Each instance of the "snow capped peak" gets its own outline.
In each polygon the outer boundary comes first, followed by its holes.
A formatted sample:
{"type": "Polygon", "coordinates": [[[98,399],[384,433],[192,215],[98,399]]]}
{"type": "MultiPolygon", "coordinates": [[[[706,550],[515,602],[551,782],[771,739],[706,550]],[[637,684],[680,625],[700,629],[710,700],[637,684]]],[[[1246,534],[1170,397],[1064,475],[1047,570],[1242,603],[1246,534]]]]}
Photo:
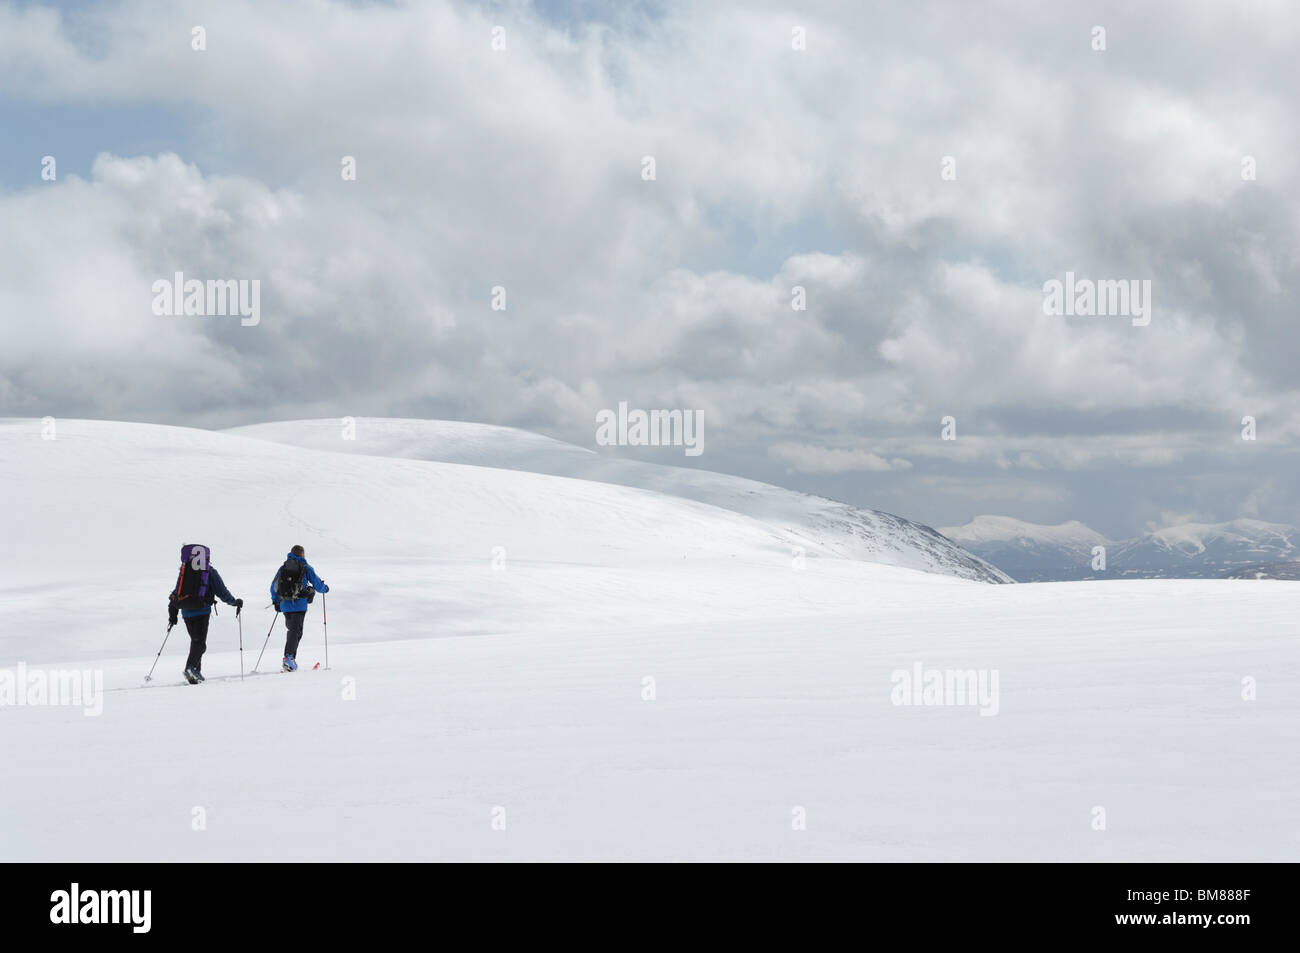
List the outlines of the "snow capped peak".
{"type": "Polygon", "coordinates": [[[1016,540],[1027,540],[1055,545],[1094,545],[1108,542],[1104,536],[1076,519],[1053,525],[1037,524],[1005,516],[989,515],[979,515],[963,526],[940,529],[941,533],[959,543],[985,543],[1016,540]]]}
{"type": "Polygon", "coordinates": [[[1195,554],[1204,552],[1215,542],[1240,545],[1267,543],[1283,546],[1283,552],[1290,552],[1294,547],[1291,539],[1297,532],[1296,528],[1288,525],[1271,523],[1255,519],[1243,518],[1215,524],[1187,523],[1165,527],[1148,532],[1143,538],[1153,545],[1160,546],[1183,553],[1195,554]]]}

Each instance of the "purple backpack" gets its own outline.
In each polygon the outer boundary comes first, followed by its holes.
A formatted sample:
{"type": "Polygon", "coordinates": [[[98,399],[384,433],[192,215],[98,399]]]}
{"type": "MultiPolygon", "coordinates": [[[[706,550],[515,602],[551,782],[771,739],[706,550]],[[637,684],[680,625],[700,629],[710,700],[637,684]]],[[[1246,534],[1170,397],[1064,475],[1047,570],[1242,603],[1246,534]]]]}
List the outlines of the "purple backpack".
{"type": "Polygon", "coordinates": [[[182,565],[178,578],[175,595],[179,607],[185,609],[198,609],[206,607],[216,600],[210,595],[209,581],[210,551],[208,547],[198,544],[185,544],[181,550],[182,565]]]}

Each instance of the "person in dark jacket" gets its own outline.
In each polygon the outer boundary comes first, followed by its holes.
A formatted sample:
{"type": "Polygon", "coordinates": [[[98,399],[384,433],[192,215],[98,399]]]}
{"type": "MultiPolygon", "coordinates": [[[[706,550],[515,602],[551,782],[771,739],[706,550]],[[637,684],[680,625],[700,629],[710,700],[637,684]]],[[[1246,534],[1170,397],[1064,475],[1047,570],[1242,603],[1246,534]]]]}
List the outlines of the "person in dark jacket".
{"type": "Polygon", "coordinates": [[[306,561],[304,547],[295,544],[287,555],[286,561],[271,582],[270,591],[272,603],[276,610],[283,613],[287,632],[282,670],[288,672],[297,671],[296,655],[302,636],[306,612],[317,591],[327,593],[329,588],[306,561]],[[285,586],[285,577],[296,575],[298,583],[285,586]]]}
{"type": "Polygon", "coordinates": [[[202,657],[205,652],[211,610],[217,599],[235,607],[237,616],[243,605],[243,600],[235,598],[230,592],[216,569],[210,563],[210,548],[197,544],[186,544],[181,551],[182,565],[168,603],[168,632],[176,625],[178,613],[183,618],[191,643],[184,674],[191,685],[204,681],[201,671],[202,657]]]}

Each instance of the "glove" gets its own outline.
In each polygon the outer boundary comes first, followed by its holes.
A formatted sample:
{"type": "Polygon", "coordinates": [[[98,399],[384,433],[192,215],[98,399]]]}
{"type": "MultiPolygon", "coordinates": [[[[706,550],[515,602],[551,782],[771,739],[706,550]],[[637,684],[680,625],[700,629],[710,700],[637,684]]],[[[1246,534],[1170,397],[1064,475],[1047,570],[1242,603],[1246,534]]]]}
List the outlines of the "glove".
{"type": "Polygon", "coordinates": [[[237,617],[239,616],[244,604],[243,599],[236,599],[234,604],[236,609],[236,613],[237,617]]]}
{"type": "Polygon", "coordinates": [[[328,593],[329,588],[322,579],[319,591],[322,593],[328,593]]]}
{"type": "Polygon", "coordinates": [[[169,633],[176,623],[174,620],[169,620],[168,626],[166,631],[169,633]]]}
{"type": "Polygon", "coordinates": [[[281,611],[280,609],[280,605],[279,601],[273,601],[272,605],[274,609],[277,613],[281,611]]]}

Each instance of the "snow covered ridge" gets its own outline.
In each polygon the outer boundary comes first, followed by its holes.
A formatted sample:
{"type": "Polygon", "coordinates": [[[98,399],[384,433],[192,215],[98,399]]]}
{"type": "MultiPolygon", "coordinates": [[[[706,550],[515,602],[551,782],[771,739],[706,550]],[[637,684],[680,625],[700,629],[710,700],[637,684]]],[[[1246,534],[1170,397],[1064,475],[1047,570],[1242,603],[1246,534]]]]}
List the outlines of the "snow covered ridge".
{"type": "Polygon", "coordinates": [[[1050,527],[1001,516],[980,516],[962,526],[942,529],[944,534],[1022,582],[1117,578],[1217,578],[1260,565],[1286,562],[1300,553],[1300,530],[1293,526],[1243,518],[1216,524],[1190,523],[1158,529],[1128,540],[1110,540],[1076,520],[1050,527]],[[1097,547],[1105,548],[1106,564],[1104,571],[1093,567],[1097,547]]]}
{"type": "Polygon", "coordinates": [[[983,515],[962,526],[946,528],[939,530],[947,537],[959,542],[976,544],[1001,541],[1024,539],[1077,548],[1090,547],[1095,544],[1108,542],[1105,537],[1078,521],[1070,521],[1055,525],[1034,524],[1009,517],[983,515]]]}
{"type": "Polygon", "coordinates": [[[489,467],[571,478],[637,488],[718,507],[765,523],[791,541],[793,559],[803,553],[880,563],[989,583],[1011,583],[1011,577],[926,526],[903,518],[722,473],[607,457],[588,449],[514,428],[453,421],[382,418],[350,418],[278,422],[234,428],[227,433],[320,450],[489,467]]]}

